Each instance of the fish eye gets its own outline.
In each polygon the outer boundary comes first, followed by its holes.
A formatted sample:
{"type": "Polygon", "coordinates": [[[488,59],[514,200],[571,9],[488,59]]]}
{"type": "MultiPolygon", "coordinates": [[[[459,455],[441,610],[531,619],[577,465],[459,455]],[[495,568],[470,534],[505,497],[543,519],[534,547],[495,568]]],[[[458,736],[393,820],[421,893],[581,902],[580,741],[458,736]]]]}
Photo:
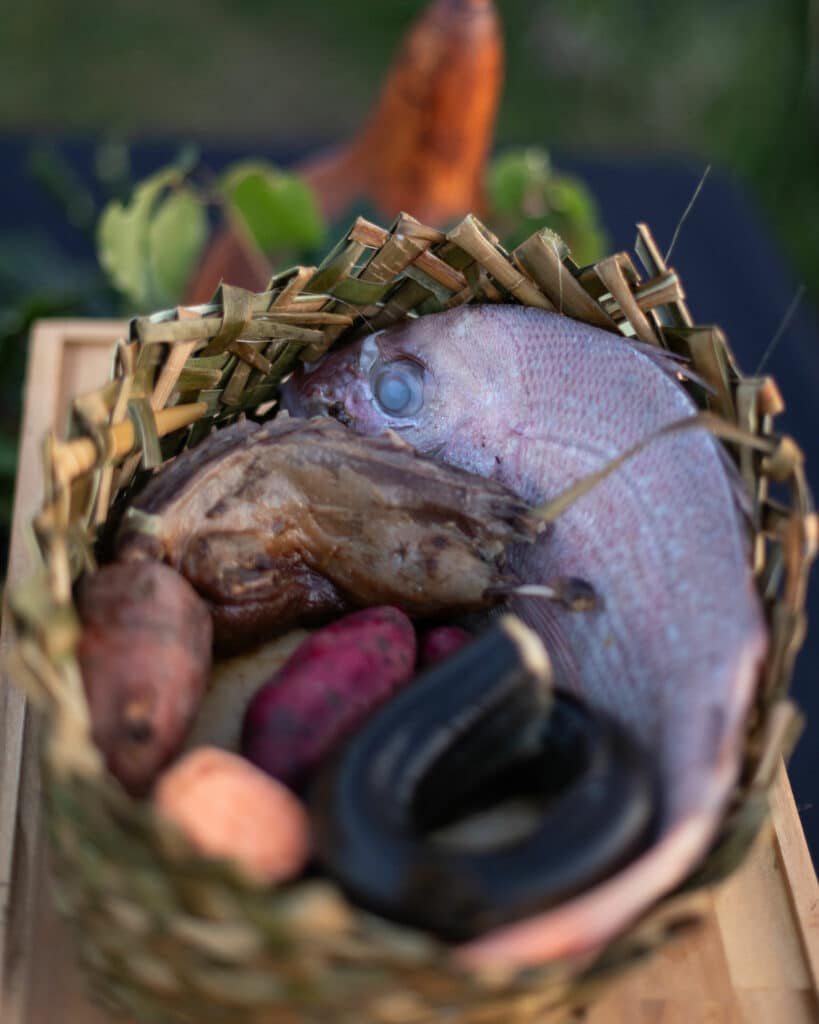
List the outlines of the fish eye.
{"type": "Polygon", "coordinates": [[[394,417],[406,417],[416,414],[423,406],[423,370],[415,363],[408,360],[400,360],[385,365],[377,366],[372,379],[372,393],[380,408],[388,415],[394,417]]]}

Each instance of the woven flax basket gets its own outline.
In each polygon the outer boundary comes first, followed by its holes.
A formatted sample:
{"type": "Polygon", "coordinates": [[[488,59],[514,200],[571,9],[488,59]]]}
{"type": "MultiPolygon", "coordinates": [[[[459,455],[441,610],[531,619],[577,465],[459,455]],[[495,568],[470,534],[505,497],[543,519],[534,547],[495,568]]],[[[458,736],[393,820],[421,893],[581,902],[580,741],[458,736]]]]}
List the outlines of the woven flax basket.
{"type": "Polygon", "coordinates": [[[256,1024],[332,1021],[345,1024],[449,1021],[486,1024],[563,1019],[586,1002],[601,981],[698,917],[697,888],[733,870],[750,843],[765,813],[765,795],[782,752],[787,753],[798,717],[785,696],[791,668],[804,631],[803,605],[816,532],[799,449],[774,432],[774,418],[783,405],[772,378],[743,378],[719,329],[693,325],[679,279],[665,264],[646,226],[640,226],[636,246],[640,268],[623,252],[582,270],[572,263],[560,239],[544,229],[510,253],[472,216],[445,235],[402,214],[389,231],[360,219],[318,268],[296,268],[273,278],[266,292],[254,294],[223,285],[212,304],[136,319],[117,349],[111,381],[102,389],[74,400],[66,436],[45,441],[46,498],[33,524],[42,552],[42,568],[11,596],[16,635],[12,671],[43,710],[47,727],[43,755],[48,822],[55,854],[60,908],[70,916],[95,995],[108,1006],[154,1024],[201,1022],[256,1024]],[[273,406],[279,380],[300,360],[315,360],[332,345],[414,314],[423,315],[469,302],[514,302],[551,310],[686,356],[706,387],[689,385],[699,404],[762,440],[758,448],[731,448],[752,503],[755,569],[771,632],[770,651],[748,723],[741,780],[712,851],[689,880],[590,962],[560,961],[502,976],[470,975],[455,969],[436,940],[358,911],[328,882],[311,878],[277,892],[256,889],[227,864],[198,857],[143,804],[130,800],[107,773],[89,738],[89,717],[75,655],[78,623],[72,600],[73,581],[96,564],[105,529],[149,471],[244,413],[263,414],[273,406]]]}

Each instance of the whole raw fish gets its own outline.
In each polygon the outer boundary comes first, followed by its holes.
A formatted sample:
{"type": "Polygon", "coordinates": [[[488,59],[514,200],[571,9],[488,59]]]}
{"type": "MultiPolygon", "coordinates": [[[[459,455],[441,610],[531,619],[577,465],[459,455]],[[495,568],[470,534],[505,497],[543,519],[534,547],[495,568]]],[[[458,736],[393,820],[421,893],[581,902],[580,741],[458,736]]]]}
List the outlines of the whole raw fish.
{"type": "MultiPolygon", "coordinates": [[[[749,562],[749,544],[733,476],[720,445],[703,429],[660,436],[561,514],[545,537],[516,553],[519,575],[536,584],[574,576],[590,582],[599,600],[596,610],[581,613],[530,599],[515,598],[515,611],[541,631],[558,667],[561,682],[615,715],[657,752],[664,799],[658,840],[646,853],[605,882],[549,912],[476,941],[459,952],[471,964],[530,963],[596,948],[682,880],[707,850],[738,775],[744,725],[768,640],[749,562]]],[[[285,397],[291,412],[311,415],[328,411],[367,435],[392,429],[422,453],[500,481],[531,503],[544,503],[662,427],[698,411],[678,379],[679,365],[668,355],[560,315],[522,307],[480,305],[409,320],[326,357],[293,377],[285,397]]]]}

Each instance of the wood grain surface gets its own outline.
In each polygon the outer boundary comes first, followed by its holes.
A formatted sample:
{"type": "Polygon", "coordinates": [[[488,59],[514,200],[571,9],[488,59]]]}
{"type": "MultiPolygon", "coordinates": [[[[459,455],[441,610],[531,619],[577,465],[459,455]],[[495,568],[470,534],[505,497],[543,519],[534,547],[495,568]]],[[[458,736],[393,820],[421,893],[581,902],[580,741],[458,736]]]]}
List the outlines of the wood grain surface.
{"type": "MultiPolygon", "coordinates": [[[[784,768],[771,794],[771,817],[744,866],[722,885],[703,896],[709,911],[703,928],[680,939],[606,988],[588,1016],[590,1024],[815,1024],[819,1018],[819,889],[784,768]]],[[[35,756],[37,721],[4,674],[0,682],[0,1023],[11,1024],[110,1024],[111,1018],[87,1004],[71,955],[71,924],[58,919],[50,904],[47,857],[41,835],[37,763],[35,756]]],[[[124,323],[62,320],[38,322],[32,334],[8,579],[11,584],[28,574],[34,555],[27,525],[42,495],[39,450],[42,437],[50,428],[61,429],[71,396],[102,384],[110,368],[115,338],[123,336],[124,323]]],[[[10,641],[4,616],[0,647],[4,654],[10,641]]]]}

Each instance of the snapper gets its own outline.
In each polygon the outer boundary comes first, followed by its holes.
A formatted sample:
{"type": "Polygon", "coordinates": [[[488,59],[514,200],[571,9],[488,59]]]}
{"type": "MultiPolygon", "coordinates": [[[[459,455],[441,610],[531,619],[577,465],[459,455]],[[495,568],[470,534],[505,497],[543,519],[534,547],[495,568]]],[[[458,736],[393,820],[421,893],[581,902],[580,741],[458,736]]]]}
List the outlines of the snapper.
{"type": "MultiPolygon", "coordinates": [[[[686,877],[712,841],[738,775],[744,726],[768,641],[750,566],[749,542],[732,470],[719,443],[703,429],[659,436],[564,511],[535,545],[519,545],[509,558],[520,579],[539,585],[574,577],[589,582],[597,598],[594,609],[583,613],[520,595],[510,598],[511,609],[539,631],[555,662],[558,683],[611,714],[655,752],[663,795],[657,841],[642,855],[604,882],[534,918],[498,930],[459,949],[459,958],[472,966],[528,963],[595,950],[686,877]]],[[[285,388],[284,402],[293,415],[331,414],[362,434],[396,433],[419,452],[504,484],[529,503],[541,505],[671,423],[691,416],[698,410],[678,379],[679,366],[669,355],[562,316],[519,306],[479,305],[409,320],[327,355],[317,364],[298,371],[285,388]]]]}

